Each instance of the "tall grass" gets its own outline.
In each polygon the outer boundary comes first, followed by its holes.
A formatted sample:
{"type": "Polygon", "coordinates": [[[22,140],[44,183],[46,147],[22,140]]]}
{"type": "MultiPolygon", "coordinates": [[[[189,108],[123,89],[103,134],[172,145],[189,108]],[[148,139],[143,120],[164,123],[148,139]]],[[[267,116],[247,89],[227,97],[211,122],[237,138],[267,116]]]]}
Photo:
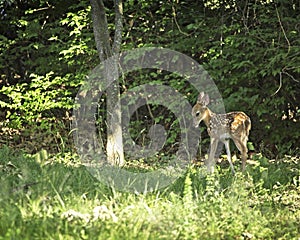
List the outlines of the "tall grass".
{"type": "Polygon", "coordinates": [[[184,176],[180,178],[172,185],[160,191],[142,194],[136,194],[118,191],[102,184],[92,177],[89,173],[75,158],[70,155],[46,157],[41,159],[40,156],[27,156],[21,153],[17,153],[4,146],[0,151],[0,179],[1,183],[0,202],[0,239],[300,239],[299,225],[300,219],[300,195],[299,158],[286,156],[283,160],[271,161],[257,154],[254,164],[248,166],[246,173],[233,176],[227,167],[219,168],[215,175],[204,175],[201,169],[189,168],[184,176]]]}

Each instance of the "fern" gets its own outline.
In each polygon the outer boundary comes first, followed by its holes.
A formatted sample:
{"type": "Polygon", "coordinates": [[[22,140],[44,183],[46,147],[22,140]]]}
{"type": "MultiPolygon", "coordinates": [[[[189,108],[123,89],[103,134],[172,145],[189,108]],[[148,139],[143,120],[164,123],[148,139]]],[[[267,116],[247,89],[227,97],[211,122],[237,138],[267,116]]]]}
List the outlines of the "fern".
{"type": "Polygon", "coordinates": [[[188,207],[189,209],[192,205],[193,201],[193,189],[192,182],[190,174],[190,172],[188,172],[185,178],[184,185],[183,196],[183,200],[184,206],[188,207]]]}

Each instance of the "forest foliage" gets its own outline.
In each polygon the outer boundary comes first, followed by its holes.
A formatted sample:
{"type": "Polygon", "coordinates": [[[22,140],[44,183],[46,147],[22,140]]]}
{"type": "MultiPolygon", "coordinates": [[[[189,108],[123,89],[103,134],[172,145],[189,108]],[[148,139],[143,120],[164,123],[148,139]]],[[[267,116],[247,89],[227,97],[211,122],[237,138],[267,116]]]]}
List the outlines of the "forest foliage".
{"type": "MultiPolygon", "coordinates": [[[[168,48],[186,54],[201,64],[213,78],[223,97],[227,111],[238,110],[245,111],[251,118],[253,127],[249,138],[258,153],[262,151],[272,157],[279,155],[299,153],[300,131],[300,2],[292,0],[264,1],[207,0],[203,1],[175,0],[162,1],[148,0],[136,1],[124,1],[124,29],[121,50],[152,46],[168,48]]],[[[74,99],[79,88],[91,70],[99,64],[93,33],[90,5],[88,1],[70,0],[66,1],[56,0],[52,1],[38,0],[15,1],[1,0],[0,5],[0,69],[1,143],[33,153],[45,148],[49,151],[60,151],[71,147],[70,124],[74,99]]],[[[161,106],[151,106],[151,115],[148,107],[139,109],[131,124],[135,126],[131,132],[136,141],[143,145],[142,131],[147,132],[154,123],[163,124],[168,131],[167,150],[172,153],[179,131],[175,116],[161,106]]],[[[198,93],[185,81],[175,76],[154,71],[144,72],[129,75],[120,82],[121,91],[125,92],[132,87],[153,81],[171,86],[186,96],[189,102],[193,104],[198,93]]],[[[110,30],[114,30],[114,21],[113,1],[105,1],[110,30]]]]}

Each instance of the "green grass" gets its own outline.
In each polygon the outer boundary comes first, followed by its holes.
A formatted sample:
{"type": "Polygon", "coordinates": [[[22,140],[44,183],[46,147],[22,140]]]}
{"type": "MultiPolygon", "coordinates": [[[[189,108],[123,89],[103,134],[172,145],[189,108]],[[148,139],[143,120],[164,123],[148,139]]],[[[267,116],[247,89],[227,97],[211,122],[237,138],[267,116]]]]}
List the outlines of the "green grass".
{"type": "Polygon", "coordinates": [[[230,170],[227,166],[219,167],[218,174],[203,177],[203,171],[198,168],[191,168],[171,186],[156,192],[144,194],[137,194],[117,191],[110,187],[105,186],[92,177],[88,171],[71,155],[43,157],[39,155],[29,156],[13,151],[4,146],[0,151],[0,179],[1,183],[0,202],[0,239],[300,239],[300,233],[299,225],[300,219],[300,193],[299,158],[287,156],[283,159],[271,161],[260,155],[254,156],[253,164],[248,165],[246,173],[232,176],[230,170]]]}

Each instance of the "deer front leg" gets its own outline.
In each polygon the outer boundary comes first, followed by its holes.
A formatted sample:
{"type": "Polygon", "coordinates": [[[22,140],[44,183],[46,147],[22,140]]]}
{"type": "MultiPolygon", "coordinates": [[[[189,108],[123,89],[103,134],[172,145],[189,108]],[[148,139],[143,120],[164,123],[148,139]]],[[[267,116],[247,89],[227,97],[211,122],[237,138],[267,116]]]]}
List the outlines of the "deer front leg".
{"type": "Polygon", "coordinates": [[[213,173],[214,172],[215,158],[214,160],[216,150],[218,145],[219,140],[215,138],[212,138],[211,136],[210,143],[210,152],[208,158],[207,165],[207,169],[209,173],[213,173]]]}

